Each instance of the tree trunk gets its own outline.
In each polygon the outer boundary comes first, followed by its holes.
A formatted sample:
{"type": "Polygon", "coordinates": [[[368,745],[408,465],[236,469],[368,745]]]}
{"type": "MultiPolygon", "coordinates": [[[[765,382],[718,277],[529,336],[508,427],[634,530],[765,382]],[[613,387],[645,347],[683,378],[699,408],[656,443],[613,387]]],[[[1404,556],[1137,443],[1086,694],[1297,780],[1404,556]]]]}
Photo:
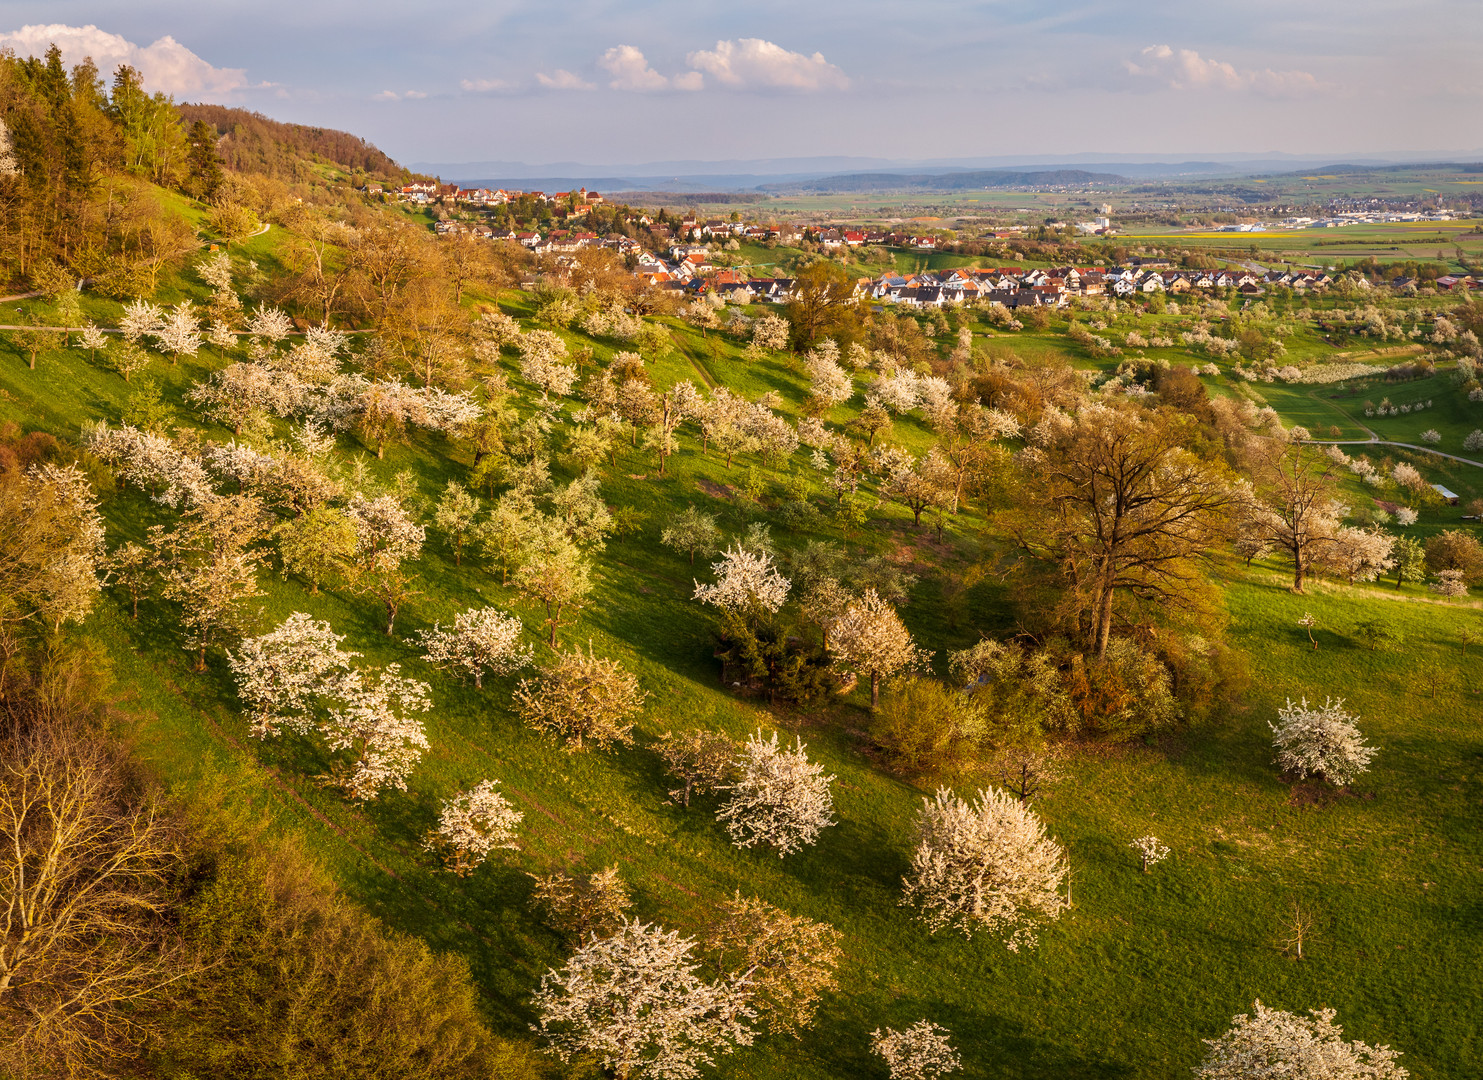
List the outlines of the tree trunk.
{"type": "Polygon", "coordinates": [[[879,673],[873,670],[870,675],[871,681],[871,705],[872,711],[878,707],[879,699],[879,673]]]}
{"type": "Polygon", "coordinates": [[[1110,636],[1113,608],[1113,590],[1108,586],[1104,591],[1102,599],[1099,605],[1095,642],[1096,659],[1100,660],[1104,659],[1110,636]]]}

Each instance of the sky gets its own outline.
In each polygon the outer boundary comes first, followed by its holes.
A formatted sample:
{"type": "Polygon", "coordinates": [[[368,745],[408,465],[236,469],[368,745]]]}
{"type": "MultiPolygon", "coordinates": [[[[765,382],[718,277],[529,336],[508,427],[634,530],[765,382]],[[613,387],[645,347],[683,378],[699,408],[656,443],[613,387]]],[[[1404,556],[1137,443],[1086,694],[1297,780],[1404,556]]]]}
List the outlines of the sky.
{"type": "Polygon", "coordinates": [[[210,101],[250,108],[277,119],[339,128],[364,136],[401,162],[574,162],[619,165],[678,160],[721,161],[839,156],[914,161],[1088,153],[1164,155],[1176,159],[1222,153],[1341,154],[1480,150],[1483,138],[1475,101],[1483,7],[1477,0],[1269,0],[1043,4],[989,0],[786,0],[582,0],[535,2],[508,0],[195,0],[0,0],[0,46],[38,55],[54,39],[69,62],[90,54],[105,71],[125,61],[142,70],[148,85],[184,101],[210,101]]]}

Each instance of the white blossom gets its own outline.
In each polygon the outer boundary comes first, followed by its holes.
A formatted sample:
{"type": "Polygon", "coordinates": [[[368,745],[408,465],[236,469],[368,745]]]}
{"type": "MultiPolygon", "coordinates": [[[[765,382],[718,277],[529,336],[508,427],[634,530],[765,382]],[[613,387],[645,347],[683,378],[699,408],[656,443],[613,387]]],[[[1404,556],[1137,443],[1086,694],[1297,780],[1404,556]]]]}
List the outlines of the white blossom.
{"type": "Polygon", "coordinates": [[[215,496],[209,476],[199,459],[179,451],[169,439],[126,425],[111,429],[104,421],[83,427],[83,446],[114,468],[121,479],[149,490],[154,501],[173,508],[200,505],[215,496]]]}
{"type": "Polygon", "coordinates": [[[567,347],[564,340],[552,331],[535,330],[523,334],[517,343],[521,355],[520,368],[522,376],[541,390],[543,400],[554,393],[559,397],[568,395],[577,378],[577,367],[563,362],[567,354],[567,347]]]}
{"type": "Polygon", "coordinates": [[[754,602],[770,612],[776,612],[786,600],[791,584],[775,567],[769,553],[752,551],[738,545],[726,550],[721,561],[712,565],[712,570],[718,579],[716,583],[703,585],[695,581],[694,599],[730,610],[739,610],[754,602]]]}
{"type": "Polygon", "coordinates": [[[1166,859],[1170,853],[1170,849],[1161,843],[1157,837],[1152,835],[1147,835],[1132,841],[1128,846],[1139,853],[1142,869],[1146,873],[1150,867],[1166,859]]]}
{"type": "Polygon", "coordinates": [[[384,495],[370,500],[358,491],[346,506],[346,513],[355,528],[357,538],[356,559],[360,568],[371,573],[394,569],[403,562],[417,557],[425,540],[425,528],[414,522],[395,495],[384,495]]]}
{"type": "Polygon", "coordinates": [[[872,588],[867,588],[857,600],[852,601],[831,629],[829,651],[841,664],[871,678],[872,705],[878,705],[879,682],[901,671],[921,667],[930,659],[931,653],[916,646],[895,609],[872,588]]]}
{"type": "Polygon", "coordinates": [[[1465,572],[1457,569],[1441,570],[1437,576],[1436,580],[1429,585],[1430,590],[1442,596],[1452,598],[1460,598],[1468,595],[1468,588],[1465,572]]]}
{"type": "Polygon", "coordinates": [[[108,335],[101,329],[89,321],[80,332],[79,347],[87,349],[93,352],[107,347],[109,340],[108,335]]]}
{"type": "Polygon", "coordinates": [[[239,698],[253,710],[252,735],[261,738],[276,735],[281,726],[305,735],[315,727],[315,710],[325,696],[339,688],[350,669],[350,661],[361,654],[338,649],[344,635],[335,635],[327,621],[316,621],[306,613],[294,612],[272,632],[243,640],[237,652],[228,652],[228,662],[236,680],[239,698]]]}
{"type": "Polygon", "coordinates": [[[717,1054],[730,1054],[736,1045],[751,1045],[753,1036],[747,1022],[756,1015],[745,999],[744,985],[729,981],[712,983],[699,978],[691,954],[695,941],[655,925],[625,920],[617,933],[582,946],[559,971],[549,970],[532,1000],[540,1021],[534,1028],[564,1062],[578,1055],[591,1055],[617,1076],[661,1080],[690,1080],[700,1075],[700,1065],[713,1065],[717,1054]]]}
{"type": "Polygon", "coordinates": [[[718,812],[717,819],[724,823],[734,844],[747,849],[761,842],[776,849],[780,858],[816,842],[821,829],[835,824],[830,786],[835,776],[823,774],[822,766],[808,761],[800,738],[792,750],[779,746],[777,734],[765,741],[760,730],[749,737],[736,763],[738,780],[725,788],[731,796],[718,812]]]}
{"type": "Polygon", "coordinates": [[[1268,723],[1274,734],[1275,762],[1285,771],[1295,772],[1301,777],[1315,774],[1337,785],[1344,785],[1367,770],[1377,750],[1363,744],[1363,737],[1354,722],[1355,718],[1342,709],[1343,699],[1326,699],[1323,706],[1310,706],[1305,697],[1295,706],[1289,699],[1278,714],[1279,724],[1268,723]]]}
{"type": "Polygon", "coordinates": [[[202,336],[199,320],[190,301],[186,300],[176,305],[150,333],[158,351],[176,356],[195,356],[201,346],[202,336]]]}
{"type": "Polygon", "coordinates": [[[213,473],[235,482],[241,487],[245,488],[264,482],[273,472],[277,466],[276,459],[249,446],[232,440],[225,444],[215,444],[207,447],[202,453],[202,461],[213,473]]]}
{"type": "Polygon", "coordinates": [[[760,348],[778,350],[787,348],[791,332],[791,326],[787,320],[778,315],[768,314],[757,319],[752,325],[752,342],[760,348]]]}
{"type": "Polygon", "coordinates": [[[920,400],[918,377],[908,369],[902,368],[888,376],[884,376],[873,381],[869,387],[867,398],[880,404],[892,412],[898,414],[903,414],[917,407],[920,400]]]}
{"type": "Polygon", "coordinates": [[[1209,1048],[1205,1060],[1194,1071],[1198,1080],[1404,1080],[1410,1073],[1395,1062],[1400,1053],[1386,1045],[1370,1046],[1360,1041],[1344,1042],[1342,1028],[1332,1022],[1337,1012],[1332,1009],[1309,1010],[1311,1019],[1264,1007],[1259,1000],[1254,1003],[1255,1016],[1244,1013],[1233,1018],[1233,1029],[1216,1039],[1203,1040],[1209,1048]]]}
{"type": "Polygon", "coordinates": [[[263,306],[259,308],[247,323],[247,332],[252,335],[261,338],[274,345],[286,338],[292,329],[292,320],[280,309],[263,306]]]}
{"type": "Polygon", "coordinates": [[[461,611],[450,628],[444,629],[437,623],[432,630],[419,632],[419,642],[424,650],[424,658],[433,664],[473,677],[476,688],[482,688],[482,677],[486,670],[498,675],[509,674],[533,662],[533,647],[519,643],[524,629],[519,619],[491,607],[461,611]]]}
{"type": "Polygon", "coordinates": [[[255,414],[265,413],[272,416],[285,417],[292,415],[299,409],[304,396],[304,386],[293,376],[259,363],[245,362],[231,364],[212,373],[207,380],[194,386],[187,394],[187,399],[196,405],[203,416],[238,431],[255,414]]]}
{"type": "Polygon", "coordinates": [[[1056,920],[1069,904],[1059,891],[1068,871],[1062,846],[1046,836],[1044,825],[1027,805],[1005,791],[982,789],[971,805],[942,787],[933,799],[925,799],[917,820],[917,841],[901,904],[916,906],[931,932],[953,925],[968,936],[981,929],[1000,936],[1011,951],[1035,944],[1034,926],[1039,920],[1056,920]]]}
{"type": "MultiPolygon", "coordinates": [[[[853,378],[837,362],[838,350],[836,345],[831,355],[822,349],[812,350],[804,356],[804,367],[809,378],[811,391],[827,408],[849,400],[854,394],[853,378]]],[[[832,339],[825,343],[833,346],[832,339]]]]}
{"type": "Polygon", "coordinates": [[[949,1030],[923,1019],[900,1031],[890,1028],[878,1029],[872,1033],[872,1051],[884,1059],[890,1071],[891,1080],[931,1080],[961,1069],[961,1058],[949,1042],[949,1030]]]}
{"type": "Polygon", "coordinates": [[[946,431],[951,427],[958,414],[958,404],[953,398],[951,385],[945,379],[934,376],[924,376],[917,380],[919,407],[931,426],[938,431],[946,431]]]}
{"type": "Polygon", "coordinates": [[[132,343],[137,343],[145,336],[154,332],[163,322],[162,314],[159,308],[145,300],[138,299],[125,306],[120,322],[119,329],[126,340],[132,343]]]}
{"type": "Polygon", "coordinates": [[[230,290],[233,285],[231,259],[226,251],[219,251],[203,259],[196,267],[196,271],[203,281],[216,290],[230,290]]]}
{"type": "Polygon", "coordinates": [[[444,801],[437,828],[430,831],[424,842],[425,850],[443,852],[448,869],[461,876],[467,875],[497,849],[518,849],[514,832],[524,817],[496,788],[499,782],[486,779],[471,789],[444,801]]]}
{"type": "Polygon", "coordinates": [[[385,787],[406,790],[406,779],[429,745],[422,722],[410,714],[427,712],[431,707],[428,684],[400,676],[400,664],[389,664],[373,682],[368,673],[358,672],[341,682],[323,730],[331,750],[349,749],[353,755],[348,767],[338,771],[335,781],[351,796],[362,801],[374,798],[385,787]]]}

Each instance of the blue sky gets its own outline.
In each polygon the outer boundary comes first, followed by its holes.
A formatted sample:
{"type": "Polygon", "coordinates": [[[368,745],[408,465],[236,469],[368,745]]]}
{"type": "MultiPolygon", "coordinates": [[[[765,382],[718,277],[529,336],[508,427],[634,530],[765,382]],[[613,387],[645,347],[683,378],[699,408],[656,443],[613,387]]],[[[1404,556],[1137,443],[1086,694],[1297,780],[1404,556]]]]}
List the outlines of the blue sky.
{"type": "Polygon", "coordinates": [[[56,38],[71,58],[92,52],[104,66],[127,59],[178,100],[212,100],[254,108],[276,118],[343,128],[369,138],[399,160],[631,163],[673,159],[724,160],[838,155],[915,159],[1095,152],[1193,155],[1228,152],[1466,151],[1483,145],[1472,99],[1483,37],[1483,5],[1474,0],[1165,2],[1070,4],[851,1],[580,0],[576,2],[312,0],[98,2],[94,0],[6,0],[0,7],[0,44],[27,53],[56,38]]]}

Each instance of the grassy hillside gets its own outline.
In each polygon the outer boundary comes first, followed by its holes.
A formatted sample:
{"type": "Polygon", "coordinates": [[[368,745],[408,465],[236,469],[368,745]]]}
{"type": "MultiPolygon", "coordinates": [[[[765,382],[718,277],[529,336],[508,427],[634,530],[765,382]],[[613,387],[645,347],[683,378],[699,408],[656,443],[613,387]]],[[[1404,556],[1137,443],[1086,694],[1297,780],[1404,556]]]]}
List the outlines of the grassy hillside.
{"type": "MultiPolygon", "coordinates": [[[[564,959],[565,945],[530,912],[530,872],[619,864],[642,917],[693,933],[718,901],[738,890],[834,925],[845,934],[841,985],[800,1041],[767,1036],[713,1072],[730,1078],[832,1078],[881,1074],[868,1049],[870,1030],[927,1017],[952,1029],[969,1078],[1184,1077],[1210,1038],[1256,998],[1285,1009],[1334,1006],[1350,1037],[1398,1045],[1416,1077],[1464,1076],[1483,1055],[1475,1017],[1483,1003],[1483,944],[1476,932],[1476,881],[1483,850],[1475,812],[1483,778],[1475,723],[1478,658],[1459,649],[1459,632],[1480,618],[1472,602],[1439,602],[1419,588],[1319,586],[1311,597],[1291,596],[1281,566],[1218,561],[1235,641],[1250,654],[1252,683],[1243,708],[1221,721],[1130,746],[1067,745],[1039,810],[1071,853],[1075,907],[1029,951],[1013,954],[991,937],[931,936],[898,904],[921,788],[884,776],[867,753],[863,693],[816,712],[775,709],[720,684],[708,612],[689,598],[705,569],[656,544],[664,515],[691,504],[719,514],[729,534],[770,516],[784,477],[774,472],[760,504],[740,492],[749,460],[728,469],[687,435],[663,479],[651,460],[625,447],[602,483],[607,502],[649,515],[638,535],[612,541],[601,557],[597,603],[561,636],[623,660],[650,695],[632,750],[575,756],[525,727],[510,709],[511,680],[489,679],[481,693],[425,666],[409,637],[467,607],[491,603],[537,620],[477,559],[460,566],[431,531],[415,599],[388,639],[372,602],[332,588],[314,597],[296,580],[265,574],[260,629],[297,610],[328,620],[369,663],[396,661],[434,687],[431,746],[405,793],[391,792],[361,809],[315,782],[328,763],[308,742],[251,740],[221,657],[195,675],[166,605],[147,600],[136,623],[115,596],[94,615],[91,629],[108,642],[140,752],[174,785],[213,785],[306,837],[343,886],[392,924],[469,958],[497,1028],[519,1034],[532,1019],[528,999],[542,972],[564,959]],[[653,742],[666,731],[705,726],[742,736],[759,727],[799,733],[835,780],[836,825],[815,846],[785,860],[730,846],[706,797],[685,811],[668,802],[653,742]],[[1271,761],[1269,721],[1286,698],[1345,696],[1379,753],[1374,770],[1343,794],[1282,780],[1271,761]],[[525,815],[521,851],[462,880],[438,871],[419,843],[444,797],[485,777],[495,777],[525,815]],[[1299,962],[1281,952],[1277,923],[1295,899],[1318,914],[1318,933],[1299,962]],[[1382,618],[1405,638],[1390,651],[1369,653],[1351,635],[1357,621],[1382,618]],[[1171,845],[1173,856],[1145,877],[1127,843],[1149,832],[1171,845]],[[1307,610],[1318,618],[1316,652],[1295,622],[1307,610]]],[[[808,533],[889,557],[922,577],[902,615],[918,641],[938,654],[1013,627],[1004,587],[992,578],[969,592],[966,618],[955,618],[933,573],[970,556],[984,522],[971,511],[953,519],[941,546],[901,508],[882,504],[858,535],[827,526],[808,533]]],[[[0,418],[74,438],[83,420],[119,418],[128,388],[77,350],[45,353],[34,373],[8,343],[0,343],[0,418]]],[[[684,378],[723,384],[749,395],[777,389],[787,415],[801,414],[804,380],[782,360],[746,365],[734,343],[667,319],[677,347],[650,366],[659,387],[684,378]]],[[[426,498],[468,470],[467,454],[432,436],[366,462],[381,481],[408,469],[426,498]]],[[[135,491],[116,491],[104,503],[113,542],[170,518],[135,491]]],[[[1316,422],[1339,406],[1301,390],[1262,385],[1259,389],[1291,422],[1316,422]]],[[[221,359],[205,356],[192,363],[151,365],[184,424],[183,390],[221,359]]],[[[980,341],[1046,355],[1076,355],[1055,331],[980,341]]],[[[932,435],[917,420],[898,421],[892,438],[920,453],[932,435]]],[[[188,272],[166,286],[165,300],[200,289],[188,272]]],[[[789,465],[825,501],[803,454],[789,465]]],[[[613,345],[569,334],[603,361],[613,345]]],[[[504,310],[525,316],[526,297],[505,295],[504,310]]],[[[250,242],[268,260],[278,230],[250,242]]],[[[1431,510],[1422,525],[1449,523],[1458,511],[1431,510]]],[[[963,793],[993,775],[952,777],[963,793]]],[[[804,541],[773,526],[783,548],[804,541]]],[[[827,419],[843,423],[855,409],[840,406],[827,419]]]]}

